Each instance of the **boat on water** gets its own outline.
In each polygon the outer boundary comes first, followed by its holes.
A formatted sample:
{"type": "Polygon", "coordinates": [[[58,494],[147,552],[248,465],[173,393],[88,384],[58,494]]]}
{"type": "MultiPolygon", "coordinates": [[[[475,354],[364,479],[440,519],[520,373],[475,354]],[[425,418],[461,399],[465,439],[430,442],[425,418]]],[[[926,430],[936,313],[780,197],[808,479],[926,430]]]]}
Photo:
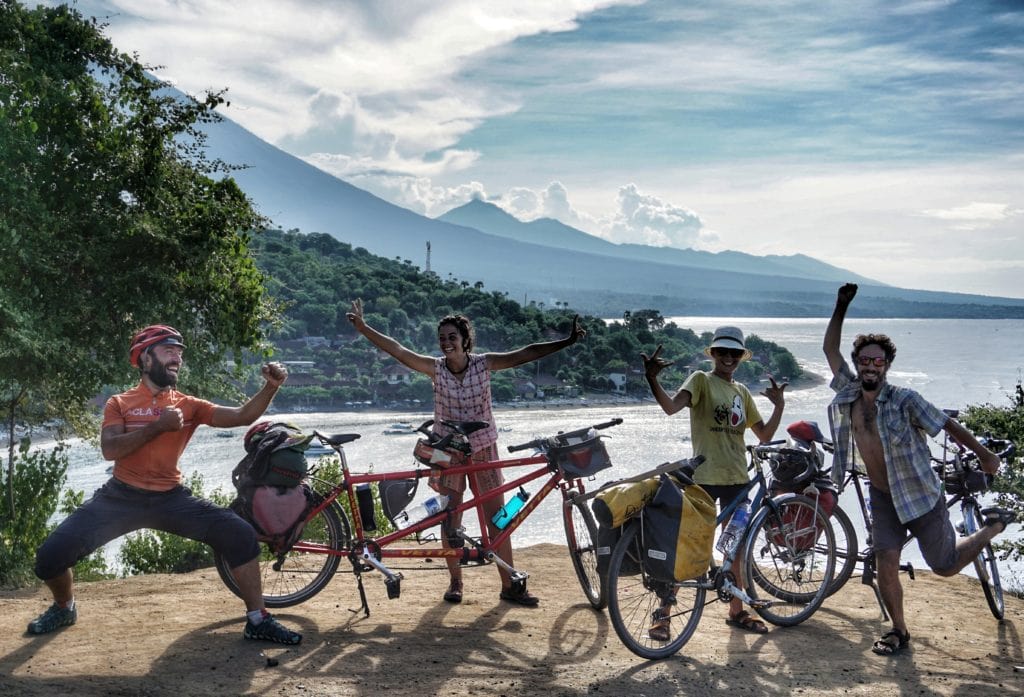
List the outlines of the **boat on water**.
{"type": "Polygon", "coordinates": [[[415,427],[408,423],[392,423],[383,432],[384,435],[399,435],[416,433],[415,427]]]}
{"type": "Polygon", "coordinates": [[[311,444],[304,452],[305,457],[309,460],[317,459],[323,457],[329,457],[337,455],[334,450],[324,445],[317,443],[315,444],[311,444]]]}

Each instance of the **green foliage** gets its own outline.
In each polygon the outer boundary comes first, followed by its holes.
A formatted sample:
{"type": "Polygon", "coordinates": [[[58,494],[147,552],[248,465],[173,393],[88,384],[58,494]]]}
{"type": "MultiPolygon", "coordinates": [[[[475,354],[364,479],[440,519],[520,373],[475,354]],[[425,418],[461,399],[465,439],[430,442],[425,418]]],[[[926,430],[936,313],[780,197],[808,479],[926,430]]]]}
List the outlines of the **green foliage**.
{"type": "MultiPolygon", "coordinates": [[[[127,535],[118,557],[125,575],[152,573],[183,573],[211,566],[214,562],[213,551],[209,546],[199,542],[161,531],[147,529],[127,535]]],[[[204,497],[202,475],[196,471],[188,478],[186,485],[196,497],[204,497]]],[[[223,507],[227,507],[234,497],[218,489],[205,497],[223,507]]]]}
{"type": "Polygon", "coordinates": [[[248,251],[249,235],[263,223],[231,178],[212,179],[225,166],[204,160],[201,125],[217,119],[214,109],[224,102],[222,94],[209,94],[201,101],[178,98],[133,58],[116,50],[97,25],[66,5],[28,9],[13,1],[0,2],[0,254],[6,269],[0,280],[0,415],[36,423],[53,416],[87,430],[84,405],[107,384],[123,384],[133,376],[126,359],[126,347],[134,329],[157,321],[172,324],[184,332],[189,346],[189,373],[183,376],[183,386],[203,384],[208,394],[229,392],[221,367],[226,353],[240,358],[242,350],[261,350],[262,325],[271,315],[260,275],[248,251]]]}
{"type": "MultiPolygon", "coordinates": [[[[990,404],[970,406],[960,413],[959,420],[976,435],[1011,440],[1016,447],[1016,458],[1008,465],[1004,465],[993,483],[992,490],[997,493],[997,503],[1016,512],[1018,520],[1024,520],[1024,435],[1024,387],[1018,382],[1015,393],[1009,399],[1009,406],[997,406],[990,404]]],[[[1014,559],[1024,559],[1024,539],[1011,542],[997,538],[996,548],[1008,551],[1014,559]]]]}
{"type": "Polygon", "coordinates": [[[61,489],[65,482],[68,464],[66,446],[59,445],[49,450],[30,450],[30,441],[26,438],[21,441],[14,458],[18,466],[18,476],[12,480],[8,475],[0,479],[5,500],[12,496],[15,503],[13,514],[7,510],[0,519],[0,586],[22,586],[35,580],[33,570],[36,550],[52,529],[49,519],[57,506],[61,489]]]}
{"type": "MultiPolygon", "coordinates": [[[[356,334],[340,309],[334,316],[313,307],[318,304],[346,309],[354,298],[362,298],[368,323],[416,351],[430,355],[437,353],[436,321],[456,311],[470,317],[475,328],[477,351],[506,351],[534,342],[554,340],[569,333],[573,312],[566,303],[556,302],[556,309],[546,311],[534,303],[524,307],[499,292],[486,292],[482,286],[425,274],[412,264],[377,257],[324,234],[268,231],[253,242],[252,249],[277,301],[286,308],[279,334],[272,337],[277,346],[277,357],[289,360],[314,360],[317,365],[309,380],[327,393],[293,384],[279,394],[275,403],[282,407],[295,406],[341,407],[347,402],[371,400],[376,403],[417,399],[427,405],[432,398],[430,383],[415,375],[409,384],[382,385],[382,376],[396,364],[356,334]],[[312,347],[300,339],[305,336],[323,337],[332,347],[312,347]]],[[[572,388],[601,391],[610,389],[606,374],[640,368],[639,354],[664,344],[663,354],[677,365],[661,374],[665,385],[679,385],[692,370],[710,367],[701,351],[712,339],[666,321],[656,309],[642,309],[624,313],[623,322],[609,322],[593,317],[582,318],[589,334],[584,342],[540,360],[527,370],[499,372],[494,378],[491,392],[498,401],[516,397],[516,380],[528,378],[538,372],[557,376],[571,395],[572,388]]],[[[756,384],[769,370],[781,379],[795,380],[802,374],[791,352],[752,335],[748,342],[756,357],[739,368],[736,379],[756,384]]],[[[626,391],[639,396],[650,393],[645,381],[632,375],[626,391]]]]}

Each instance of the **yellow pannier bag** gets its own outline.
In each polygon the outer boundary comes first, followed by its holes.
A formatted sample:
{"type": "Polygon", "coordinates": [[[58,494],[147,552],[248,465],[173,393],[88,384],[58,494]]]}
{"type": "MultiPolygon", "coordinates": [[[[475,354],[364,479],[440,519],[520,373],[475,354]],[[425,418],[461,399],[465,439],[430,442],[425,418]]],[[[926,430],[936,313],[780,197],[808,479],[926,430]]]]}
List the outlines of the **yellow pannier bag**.
{"type": "Polygon", "coordinates": [[[668,476],[662,475],[658,489],[650,503],[644,508],[642,518],[645,550],[644,565],[651,577],[667,581],[682,581],[699,577],[707,571],[711,562],[716,516],[716,507],[709,494],[697,484],[691,484],[682,489],[668,476]]]}
{"type": "Polygon", "coordinates": [[[652,477],[645,480],[613,486],[597,494],[591,506],[596,520],[602,528],[618,528],[631,518],[639,514],[643,507],[651,501],[660,484],[658,477],[652,477]]]}

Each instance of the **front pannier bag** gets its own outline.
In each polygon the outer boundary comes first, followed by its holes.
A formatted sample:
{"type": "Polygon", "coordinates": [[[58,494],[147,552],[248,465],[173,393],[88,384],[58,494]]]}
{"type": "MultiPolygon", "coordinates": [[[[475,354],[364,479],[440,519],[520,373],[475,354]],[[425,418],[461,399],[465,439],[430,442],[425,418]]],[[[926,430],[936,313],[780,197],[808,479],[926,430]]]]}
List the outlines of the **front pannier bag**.
{"type": "Polygon", "coordinates": [[[700,485],[691,484],[682,489],[667,475],[662,474],[657,492],[642,513],[642,531],[644,546],[644,566],[650,576],[663,581],[682,581],[699,577],[707,571],[711,562],[716,516],[715,503],[700,485]]]}

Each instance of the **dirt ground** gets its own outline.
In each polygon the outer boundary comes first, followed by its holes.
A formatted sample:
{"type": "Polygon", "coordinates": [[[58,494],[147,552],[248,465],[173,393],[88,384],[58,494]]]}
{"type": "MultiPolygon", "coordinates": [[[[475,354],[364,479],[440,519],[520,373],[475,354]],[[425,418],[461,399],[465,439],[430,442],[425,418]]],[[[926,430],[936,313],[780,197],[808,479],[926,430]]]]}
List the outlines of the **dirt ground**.
{"type": "Polygon", "coordinates": [[[854,579],[809,620],[796,628],[774,628],[764,636],[738,632],[725,626],[726,605],[708,606],[696,635],[677,656],[658,662],[643,661],[622,646],[605,612],[595,612],[584,599],[563,546],[541,545],[517,551],[516,564],[531,573],[530,589],[543,599],[539,609],[522,608],[499,601],[497,573],[490,567],[467,567],[465,601],[455,606],[440,600],[447,578],[437,562],[408,562],[400,599],[388,600],[380,575],[364,575],[371,607],[370,618],[351,611],[358,603],[353,577],[341,574],[313,601],[277,612],[278,618],[306,635],[301,646],[289,648],[243,640],[240,602],[225,589],[212,569],[181,575],[156,575],[84,584],[78,588],[79,620],[76,625],[39,638],[25,633],[26,623],[49,604],[45,589],[0,592],[0,694],[22,697],[65,695],[418,695],[708,695],[726,691],[733,695],[1024,695],[1023,599],[1007,597],[1006,621],[998,624],[990,615],[979,587],[965,576],[945,580],[919,571],[916,581],[906,581],[906,603],[913,638],[911,651],[894,658],[877,657],[869,647],[885,627],[871,590],[854,579]]]}

